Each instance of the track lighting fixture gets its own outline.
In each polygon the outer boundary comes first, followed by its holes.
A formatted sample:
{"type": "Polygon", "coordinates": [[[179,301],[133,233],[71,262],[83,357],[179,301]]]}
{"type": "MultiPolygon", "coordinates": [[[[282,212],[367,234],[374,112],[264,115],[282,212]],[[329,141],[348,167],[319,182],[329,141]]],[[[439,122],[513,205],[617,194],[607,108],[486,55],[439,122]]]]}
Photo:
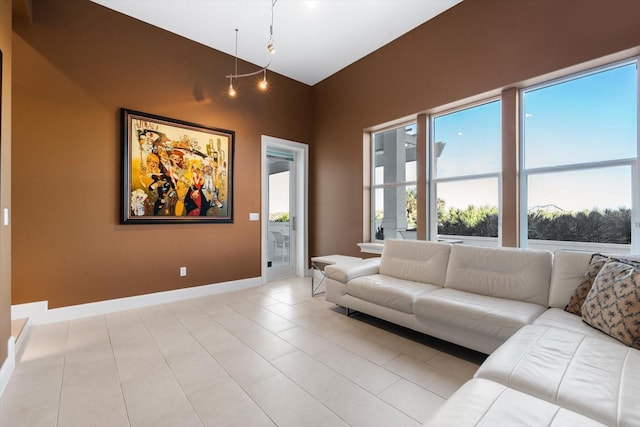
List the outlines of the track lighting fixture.
{"type": "MultiPolygon", "coordinates": [[[[236,91],[233,85],[234,79],[255,76],[261,73],[264,74],[258,85],[261,90],[266,90],[268,86],[267,77],[267,70],[271,63],[272,59],[270,57],[269,63],[265,66],[257,71],[243,74],[238,74],[238,29],[235,29],[235,66],[234,73],[224,77],[229,79],[229,85],[228,94],[231,98],[236,96],[236,91]]],[[[274,8],[277,0],[272,0],[271,12],[270,38],[267,47],[268,51],[273,55],[276,51],[273,39],[273,24],[274,8]]]]}

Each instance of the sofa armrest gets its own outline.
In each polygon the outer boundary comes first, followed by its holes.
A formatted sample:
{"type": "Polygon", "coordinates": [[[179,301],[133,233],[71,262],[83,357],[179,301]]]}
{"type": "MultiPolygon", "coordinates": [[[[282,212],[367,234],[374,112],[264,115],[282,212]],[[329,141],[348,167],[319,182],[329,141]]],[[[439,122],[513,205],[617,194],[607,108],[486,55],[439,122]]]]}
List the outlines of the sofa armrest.
{"type": "Polygon", "coordinates": [[[359,261],[330,265],[326,266],[324,270],[326,277],[344,283],[346,283],[354,278],[379,273],[380,258],[370,258],[359,261]]]}

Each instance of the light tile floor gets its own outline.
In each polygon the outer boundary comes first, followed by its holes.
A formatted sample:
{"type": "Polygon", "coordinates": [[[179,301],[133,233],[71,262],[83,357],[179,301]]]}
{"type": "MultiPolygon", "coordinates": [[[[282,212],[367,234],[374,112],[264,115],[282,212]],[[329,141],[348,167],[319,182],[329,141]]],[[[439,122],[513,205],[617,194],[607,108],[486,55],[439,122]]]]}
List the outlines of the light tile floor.
{"type": "Polygon", "coordinates": [[[326,302],[323,295],[310,296],[310,278],[293,278],[279,281],[255,288],[66,322],[31,327],[17,357],[17,366],[0,401],[0,427],[170,426],[175,427],[202,426],[418,426],[476,371],[484,356],[363,315],[345,316],[343,309],[326,302]]]}

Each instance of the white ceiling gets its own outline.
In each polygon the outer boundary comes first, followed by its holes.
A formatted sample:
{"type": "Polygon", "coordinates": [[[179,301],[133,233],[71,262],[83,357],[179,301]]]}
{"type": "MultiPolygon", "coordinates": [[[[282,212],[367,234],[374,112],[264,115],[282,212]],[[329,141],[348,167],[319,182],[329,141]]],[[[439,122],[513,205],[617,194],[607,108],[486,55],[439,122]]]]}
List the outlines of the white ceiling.
{"type": "MultiPolygon", "coordinates": [[[[381,47],[462,1],[461,0],[278,0],[274,7],[273,38],[277,50],[268,69],[309,85],[315,84],[381,47]]],[[[235,29],[238,29],[238,57],[261,67],[266,66],[271,57],[266,47],[270,34],[272,0],[90,0],[96,3],[231,55],[235,55],[235,29]]],[[[255,71],[247,69],[238,69],[240,73],[255,71]]]]}

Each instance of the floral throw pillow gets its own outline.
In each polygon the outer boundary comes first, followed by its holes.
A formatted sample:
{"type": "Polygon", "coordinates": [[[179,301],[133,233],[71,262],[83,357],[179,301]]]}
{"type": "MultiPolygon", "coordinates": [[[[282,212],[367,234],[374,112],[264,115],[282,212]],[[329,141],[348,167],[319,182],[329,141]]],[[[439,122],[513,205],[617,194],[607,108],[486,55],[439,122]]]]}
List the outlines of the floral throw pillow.
{"type": "Polygon", "coordinates": [[[596,277],[605,264],[611,259],[604,255],[596,253],[592,255],[590,262],[581,282],[577,287],[564,310],[577,315],[581,315],[582,306],[591,288],[596,277]]]}
{"type": "Polygon", "coordinates": [[[640,266],[618,261],[610,261],[603,266],[597,276],[581,310],[583,321],[629,346],[640,349],[640,266]]]}

